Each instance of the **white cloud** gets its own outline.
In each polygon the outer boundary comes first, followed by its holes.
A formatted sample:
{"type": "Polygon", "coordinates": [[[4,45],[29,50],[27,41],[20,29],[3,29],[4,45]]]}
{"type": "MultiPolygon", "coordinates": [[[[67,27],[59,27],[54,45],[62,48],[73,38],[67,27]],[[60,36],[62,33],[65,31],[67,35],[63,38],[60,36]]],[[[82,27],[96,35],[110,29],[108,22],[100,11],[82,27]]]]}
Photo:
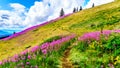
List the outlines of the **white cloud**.
{"type": "Polygon", "coordinates": [[[23,5],[16,3],[12,4],[10,4],[10,8],[11,6],[12,10],[0,10],[0,29],[4,28],[2,29],[9,28],[7,29],[12,28],[19,28],[25,26],[23,22],[26,16],[26,12],[27,14],[25,7],[23,5]]]}
{"type": "Polygon", "coordinates": [[[84,3],[84,0],[44,0],[41,2],[36,1],[33,6],[32,5],[28,11],[27,13],[26,10],[27,8],[24,6],[20,4],[16,3],[12,3],[11,2],[10,7],[14,8],[10,11],[11,10],[0,10],[0,26],[3,28],[3,27],[6,28],[18,28],[22,26],[25,27],[29,27],[34,25],[39,24],[52,19],[59,17],[59,15],[61,8],[63,8],[66,14],[70,13],[72,12],[74,7],[78,7],[84,3]],[[1,16],[4,15],[5,15],[6,18],[6,15],[8,19],[3,19],[1,16]]]}
{"type": "Polygon", "coordinates": [[[24,12],[25,12],[25,6],[22,5],[17,3],[11,3],[10,6],[15,9],[12,10],[19,12],[19,13],[24,12]]]}
{"type": "Polygon", "coordinates": [[[27,24],[29,22],[30,23],[29,26],[31,26],[35,24],[39,24],[45,21],[47,21],[53,19],[57,17],[59,17],[59,15],[61,8],[63,8],[66,14],[71,13],[72,12],[74,7],[78,7],[84,3],[84,0],[44,0],[41,2],[35,2],[33,6],[31,6],[31,7],[26,18],[24,22],[25,23],[27,24]]]}
{"type": "MultiPolygon", "coordinates": [[[[10,12],[10,10],[0,10],[0,28],[15,28],[26,27],[24,28],[28,27],[38,24],[40,24],[46,21],[59,17],[59,15],[61,8],[63,8],[65,12],[65,14],[72,13],[74,7],[79,7],[84,4],[84,1],[86,0],[44,0],[41,2],[36,1],[33,6],[31,6],[29,10],[24,6],[18,3],[12,3],[9,5],[13,8],[10,12]],[[28,11],[28,12],[26,11],[27,9],[28,11]]],[[[99,5],[113,1],[115,0],[90,0],[87,5],[86,7],[85,5],[86,8],[91,7],[94,2],[96,7],[96,5],[99,5]]]]}
{"type": "Polygon", "coordinates": [[[94,2],[95,6],[96,6],[104,4],[115,1],[113,0],[90,0],[86,6],[84,7],[87,8],[91,8],[94,2]]]}

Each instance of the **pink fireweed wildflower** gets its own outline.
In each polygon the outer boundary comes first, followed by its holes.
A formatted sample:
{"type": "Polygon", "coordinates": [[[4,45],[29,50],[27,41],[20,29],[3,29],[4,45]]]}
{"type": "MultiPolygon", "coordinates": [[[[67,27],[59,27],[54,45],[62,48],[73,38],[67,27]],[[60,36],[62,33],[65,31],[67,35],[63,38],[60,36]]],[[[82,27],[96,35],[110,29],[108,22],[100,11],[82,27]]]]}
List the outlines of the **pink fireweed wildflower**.
{"type": "Polygon", "coordinates": [[[112,32],[120,33],[120,30],[115,30],[112,32]]]}
{"type": "Polygon", "coordinates": [[[21,60],[25,60],[26,58],[26,56],[21,56],[21,60]]]}
{"type": "Polygon", "coordinates": [[[21,55],[24,55],[28,53],[28,49],[24,50],[22,53],[21,51],[21,55]]]}
{"type": "MultiPolygon", "coordinates": [[[[44,55],[45,55],[49,52],[54,51],[52,50],[57,50],[63,45],[60,45],[74,38],[76,36],[74,35],[69,35],[71,36],[67,36],[57,40],[53,40],[52,42],[47,42],[41,45],[42,46],[38,46],[38,45],[33,47],[28,50],[28,49],[25,50],[19,54],[16,54],[12,57],[10,57],[9,62],[7,59],[2,62],[0,62],[0,65],[4,64],[2,63],[15,62],[19,62],[21,60],[31,59],[31,58],[35,59],[36,58],[36,54],[32,54],[30,53],[34,53],[40,50],[41,50],[44,55]],[[26,54],[28,54],[27,58],[26,55],[26,54]],[[31,55],[32,55],[32,56],[31,57],[31,55]]],[[[25,63],[28,64],[30,63],[25,63]]]]}
{"type": "MultiPolygon", "coordinates": [[[[100,39],[101,32],[99,31],[94,32],[86,33],[77,39],[80,41],[86,41],[95,40],[99,41],[100,39]]],[[[104,30],[102,34],[103,35],[104,35],[106,39],[112,32],[116,32],[119,33],[120,31],[120,30],[104,30]]]]}
{"type": "Polygon", "coordinates": [[[37,45],[33,47],[29,50],[32,52],[37,52],[35,51],[39,50],[39,46],[37,45]]]}
{"type": "Polygon", "coordinates": [[[0,60],[0,65],[2,65],[3,64],[0,60]]]}
{"type": "Polygon", "coordinates": [[[31,64],[29,63],[31,62],[26,62],[27,65],[31,64]]]}
{"type": "Polygon", "coordinates": [[[41,49],[43,54],[47,54],[47,52],[51,52],[53,50],[58,50],[60,47],[62,43],[66,42],[75,37],[74,33],[73,35],[72,35],[65,37],[62,38],[57,40],[53,40],[52,42],[48,43],[48,42],[41,45],[40,48],[41,49]]]}
{"type": "Polygon", "coordinates": [[[19,56],[20,55],[16,54],[12,57],[11,57],[10,61],[14,62],[18,62],[16,61],[20,60],[19,56]]]}
{"type": "Polygon", "coordinates": [[[47,49],[49,47],[49,43],[48,42],[43,44],[42,44],[40,48],[41,49],[47,49]]]}
{"type": "Polygon", "coordinates": [[[3,59],[3,63],[7,63],[8,61],[6,58],[4,61],[3,59]]]}
{"type": "Polygon", "coordinates": [[[104,32],[103,30],[103,35],[108,36],[112,33],[112,30],[105,30],[104,32]]]}
{"type": "Polygon", "coordinates": [[[38,68],[37,64],[34,68],[38,68]]]}
{"type": "Polygon", "coordinates": [[[19,56],[20,55],[16,54],[15,53],[14,58],[18,58],[19,56]]]}
{"type": "Polygon", "coordinates": [[[43,52],[42,53],[45,55],[47,54],[47,50],[45,49],[41,51],[43,52]]]}
{"type": "Polygon", "coordinates": [[[29,54],[27,58],[30,59],[31,59],[31,56],[29,54]]]}
{"type": "Polygon", "coordinates": [[[99,40],[100,32],[90,32],[92,33],[87,33],[77,39],[80,41],[85,40],[90,40],[91,39],[95,40],[99,40]]]}
{"type": "Polygon", "coordinates": [[[10,60],[13,62],[17,62],[17,59],[13,58],[10,60]]]}

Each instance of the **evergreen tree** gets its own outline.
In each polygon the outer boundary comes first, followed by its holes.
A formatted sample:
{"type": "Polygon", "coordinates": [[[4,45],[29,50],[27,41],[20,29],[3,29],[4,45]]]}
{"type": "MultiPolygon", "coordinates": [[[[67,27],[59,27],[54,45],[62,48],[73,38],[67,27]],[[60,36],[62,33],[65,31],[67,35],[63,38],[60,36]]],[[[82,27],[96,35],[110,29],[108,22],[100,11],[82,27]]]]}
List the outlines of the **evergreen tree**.
{"type": "Polygon", "coordinates": [[[83,10],[82,9],[82,6],[81,5],[79,11],[83,10]]]}
{"type": "Polygon", "coordinates": [[[92,8],[93,7],[95,6],[93,2],[92,8]]]}
{"type": "Polygon", "coordinates": [[[60,16],[63,16],[64,14],[64,12],[63,7],[60,12],[60,16]]]}
{"type": "Polygon", "coordinates": [[[13,32],[14,35],[16,32],[13,32]]]}
{"type": "Polygon", "coordinates": [[[74,14],[76,12],[76,8],[74,8],[73,11],[74,14]]]}

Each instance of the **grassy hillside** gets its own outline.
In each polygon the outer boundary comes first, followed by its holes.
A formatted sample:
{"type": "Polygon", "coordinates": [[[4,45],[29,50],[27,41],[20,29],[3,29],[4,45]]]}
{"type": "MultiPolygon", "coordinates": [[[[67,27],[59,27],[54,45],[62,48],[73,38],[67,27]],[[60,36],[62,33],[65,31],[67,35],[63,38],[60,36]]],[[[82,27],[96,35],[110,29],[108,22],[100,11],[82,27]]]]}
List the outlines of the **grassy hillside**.
{"type": "Polygon", "coordinates": [[[39,27],[33,30],[31,30],[22,35],[16,37],[6,41],[0,40],[0,60],[4,59],[10,56],[14,56],[13,55],[21,52],[26,49],[30,47],[34,47],[32,46],[38,45],[44,42],[45,40],[55,36],[65,36],[73,33],[77,35],[77,36],[81,36],[83,34],[87,32],[100,31],[101,29],[106,30],[111,30],[120,29],[120,1],[116,1],[118,2],[115,2],[92,8],[83,10],[79,12],[73,14],[69,16],[59,20],[52,23],[50,23],[41,27],[39,27]]]}

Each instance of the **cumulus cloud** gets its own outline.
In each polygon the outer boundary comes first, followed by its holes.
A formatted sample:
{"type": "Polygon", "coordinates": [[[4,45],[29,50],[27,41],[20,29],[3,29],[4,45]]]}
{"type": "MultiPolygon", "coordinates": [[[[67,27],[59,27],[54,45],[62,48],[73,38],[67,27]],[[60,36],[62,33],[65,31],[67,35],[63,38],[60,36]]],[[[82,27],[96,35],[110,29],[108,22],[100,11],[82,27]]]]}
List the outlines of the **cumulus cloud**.
{"type": "Polygon", "coordinates": [[[101,5],[104,4],[115,1],[113,0],[90,0],[86,6],[84,7],[87,8],[91,8],[93,3],[95,4],[95,6],[101,5]]]}
{"type": "MultiPolygon", "coordinates": [[[[65,12],[65,14],[72,13],[74,7],[78,7],[78,8],[83,5],[84,5],[84,4],[86,0],[42,0],[41,2],[37,1],[34,4],[34,5],[29,8],[29,10],[24,6],[18,3],[12,3],[11,2],[10,7],[14,8],[11,10],[0,10],[0,28],[18,28],[25,27],[25,28],[38,24],[40,24],[46,21],[59,17],[59,15],[61,8],[63,8],[65,12]]],[[[87,8],[91,7],[94,2],[96,7],[96,5],[99,5],[113,1],[115,0],[90,0],[86,6],[83,7],[87,8]]]]}
{"type": "Polygon", "coordinates": [[[25,7],[22,5],[18,3],[13,3],[15,4],[10,4],[10,8],[11,6],[12,10],[0,10],[0,29],[4,28],[8,29],[7,28],[9,29],[10,28],[17,28],[24,27],[25,26],[23,22],[26,16],[26,12],[27,14],[25,7]]]}
{"type": "Polygon", "coordinates": [[[65,14],[71,13],[72,12],[74,7],[78,7],[84,3],[84,0],[44,0],[40,2],[38,1],[35,2],[34,5],[29,8],[28,12],[25,10],[28,9],[24,6],[18,3],[12,3],[11,2],[10,7],[14,8],[11,10],[0,10],[0,27],[9,28],[17,28],[24,27],[28,27],[38,24],[40,24],[46,21],[59,17],[59,15],[61,8],[63,8],[65,12],[65,14]]]}
{"type": "Polygon", "coordinates": [[[72,12],[74,7],[78,7],[84,3],[84,0],[44,0],[41,2],[35,2],[33,6],[30,7],[32,8],[30,8],[26,18],[24,22],[26,24],[29,22],[30,23],[29,26],[36,24],[39,24],[45,21],[47,21],[53,19],[57,17],[59,17],[59,15],[61,8],[63,8],[65,12],[65,14],[71,13],[72,12]]]}
{"type": "Polygon", "coordinates": [[[11,3],[10,5],[13,9],[15,11],[20,12],[18,13],[25,12],[25,6],[22,5],[17,3],[11,3]]]}

